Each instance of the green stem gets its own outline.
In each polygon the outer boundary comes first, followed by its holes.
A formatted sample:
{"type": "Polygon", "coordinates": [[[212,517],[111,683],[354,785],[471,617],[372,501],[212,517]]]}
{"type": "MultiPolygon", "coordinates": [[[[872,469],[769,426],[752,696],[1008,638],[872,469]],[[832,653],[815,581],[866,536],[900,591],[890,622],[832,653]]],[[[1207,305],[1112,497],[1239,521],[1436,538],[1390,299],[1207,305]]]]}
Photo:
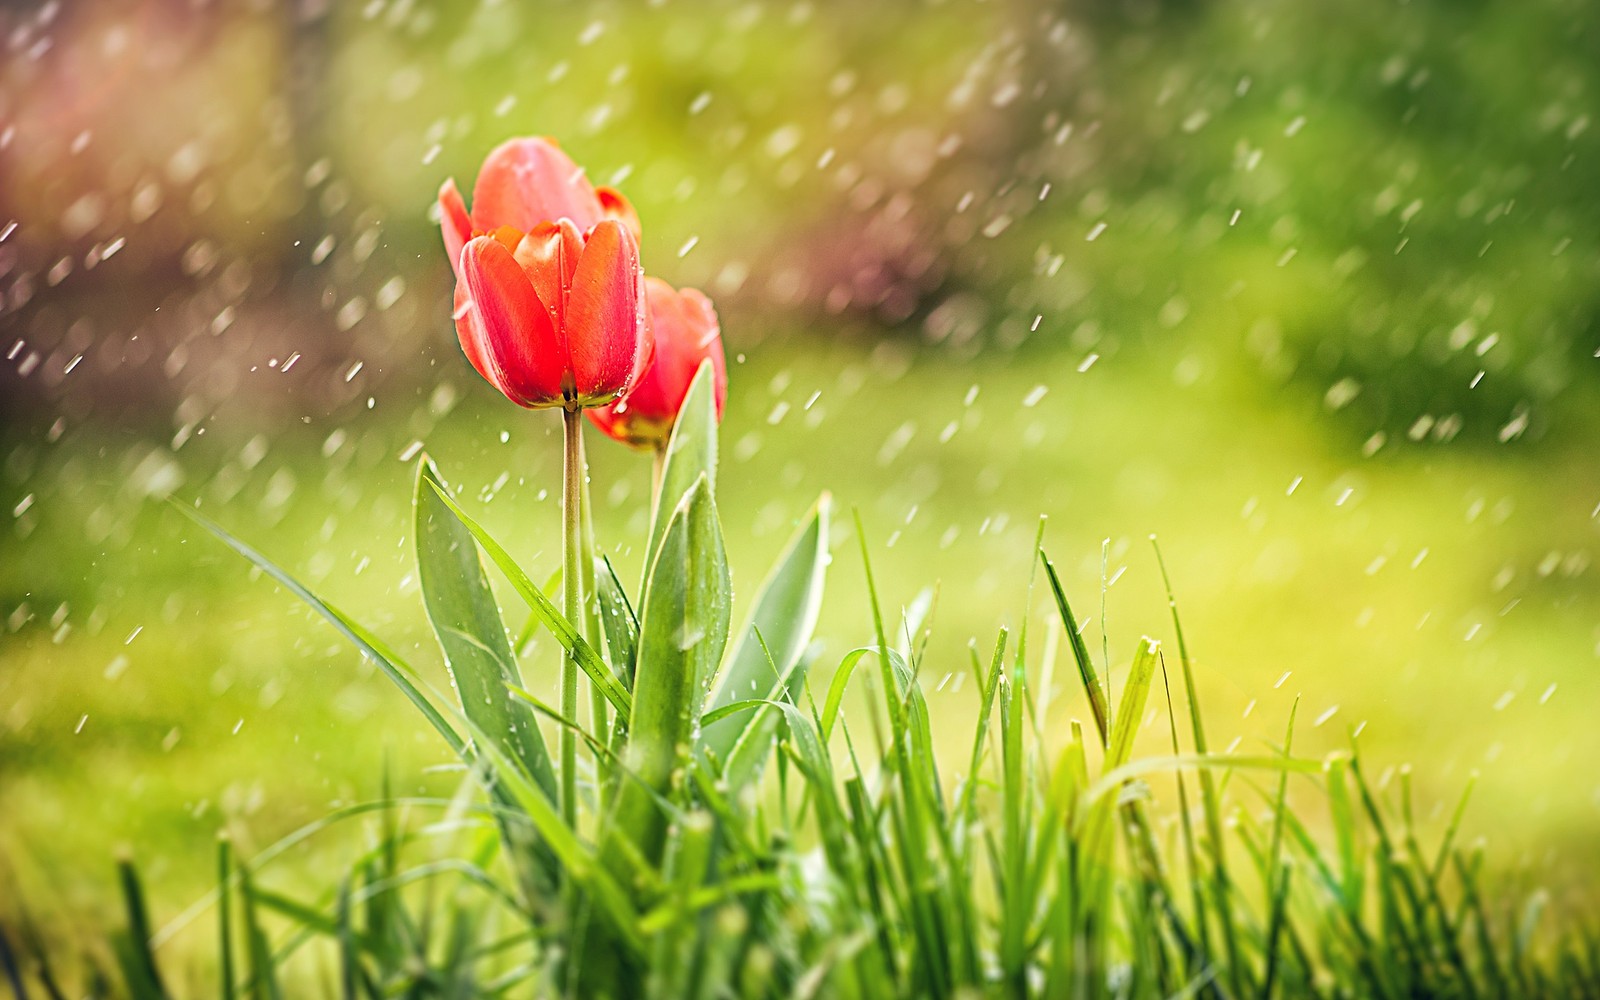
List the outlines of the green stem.
{"type": "MultiPolygon", "coordinates": [[[[583,579],[581,567],[581,522],[583,471],[581,432],[581,411],[566,408],[563,412],[564,431],[562,512],[564,524],[563,545],[564,615],[582,635],[583,579]]],[[[560,733],[561,777],[561,807],[564,820],[571,829],[577,829],[576,737],[570,726],[562,726],[560,733]]],[[[561,713],[567,721],[576,721],[578,709],[578,662],[570,654],[563,663],[561,695],[561,713]]]]}
{"type": "MultiPolygon", "coordinates": [[[[596,579],[595,540],[590,493],[584,489],[581,499],[581,528],[580,549],[582,564],[581,586],[584,597],[582,631],[589,644],[604,656],[605,649],[599,616],[596,579]]],[[[600,687],[592,683],[588,686],[591,694],[592,731],[597,737],[607,732],[609,727],[608,701],[600,687]]],[[[583,479],[587,484],[588,470],[585,449],[579,436],[579,465],[583,479]]],[[[603,768],[603,761],[597,760],[597,769],[603,768]]]]}

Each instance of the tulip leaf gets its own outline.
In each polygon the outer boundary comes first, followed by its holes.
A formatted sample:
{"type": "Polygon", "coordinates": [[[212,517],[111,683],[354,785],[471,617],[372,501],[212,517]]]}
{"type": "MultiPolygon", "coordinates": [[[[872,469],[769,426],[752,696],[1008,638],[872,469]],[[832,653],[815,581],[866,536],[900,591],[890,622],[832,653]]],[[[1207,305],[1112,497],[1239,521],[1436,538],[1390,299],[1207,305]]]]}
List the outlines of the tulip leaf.
{"type": "MultiPolygon", "coordinates": [[[[804,678],[803,654],[810,642],[820,613],[828,558],[831,497],[824,493],[789,543],[757,594],[749,622],[739,633],[709,703],[708,714],[742,699],[795,701],[804,678]]],[[[768,706],[758,711],[729,715],[704,726],[700,747],[722,762],[724,778],[734,792],[757,776],[783,714],[768,706]]]]}
{"type": "Polygon", "coordinates": [[[425,455],[418,462],[415,497],[416,543],[419,576],[426,609],[454,682],[464,713],[476,730],[497,742],[505,755],[519,763],[548,796],[555,796],[555,776],[551,758],[530,707],[511,696],[508,686],[522,687],[522,680],[473,535],[439,498],[443,483],[433,462],[425,455]]]}
{"type": "Polygon", "coordinates": [[[634,611],[609,559],[602,556],[596,559],[595,573],[596,593],[602,627],[613,670],[619,675],[624,685],[631,689],[633,681],[639,627],[634,611]]]}
{"type": "MultiPolygon", "coordinates": [[[[706,686],[724,651],[730,626],[729,576],[722,536],[708,478],[702,475],[672,512],[651,570],[642,615],[625,765],[634,777],[621,783],[609,837],[629,837],[638,854],[651,863],[658,863],[668,818],[656,801],[670,798],[675,776],[682,772],[705,699],[706,686]]],[[[629,845],[608,842],[609,854],[621,864],[629,845]]]]}
{"type": "Polygon", "coordinates": [[[617,679],[599,655],[560,612],[549,598],[538,588],[504,548],[437,485],[432,488],[439,499],[467,529],[489,558],[498,567],[531,610],[579,665],[617,711],[626,714],[631,710],[631,699],[628,691],[617,679]]]}
{"type": "Polygon", "coordinates": [[[670,436],[645,559],[646,571],[652,566],[671,517],[700,477],[705,477],[709,496],[715,495],[718,448],[714,369],[708,360],[702,363],[690,385],[670,436]]]}

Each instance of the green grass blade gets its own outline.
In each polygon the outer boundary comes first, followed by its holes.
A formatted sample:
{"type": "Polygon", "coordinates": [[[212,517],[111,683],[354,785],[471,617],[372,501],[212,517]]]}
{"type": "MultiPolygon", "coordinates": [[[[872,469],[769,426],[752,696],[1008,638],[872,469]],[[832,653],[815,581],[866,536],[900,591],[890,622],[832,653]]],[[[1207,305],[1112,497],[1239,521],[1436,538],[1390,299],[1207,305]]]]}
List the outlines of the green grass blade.
{"type": "MultiPolygon", "coordinates": [[[[1229,988],[1236,995],[1243,995],[1246,989],[1245,974],[1234,916],[1235,910],[1228,867],[1221,803],[1215,779],[1210,771],[1202,770],[1199,776],[1209,849],[1212,855],[1212,882],[1226,951],[1229,988]]],[[[1159,544],[1153,534],[1150,539],[1166,593],[1183,676],[1195,751],[1203,755],[1209,753],[1201,709],[1195,684],[1193,667],[1185,639],[1175,596],[1159,544]]]]}
{"type": "Polygon", "coordinates": [[[282,1000],[277,964],[265,932],[260,923],[257,899],[249,869],[241,864],[239,871],[241,900],[243,905],[246,952],[249,960],[247,981],[252,1000],[282,1000]]]}
{"type": "Polygon", "coordinates": [[[1063,626],[1066,632],[1103,748],[1108,746],[1109,736],[1110,708],[1107,695],[1067,599],[1065,592],[1055,568],[1043,550],[1039,547],[1037,554],[1045,569],[1063,626]]]}
{"type": "Polygon", "coordinates": [[[466,755],[465,743],[436,708],[411,680],[415,673],[370,633],[317,596],[270,560],[226,531],[217,524],[187,505],[171,500],[173,506],[256,566],[310,607],[342,633],[377,665],[418,709],[455,752],[466,755]]]}
{"type": "MultiPolygon", "coordinates": [[[[1275,799],[1272,836],[1263,875],[1270,899],[1270,912],[1263,964],[1264,969],[1260,995],[1264,1000],[1271,1000],[1277,975],[1280,943],[1286,911],[1291,868],[1282,858],[1285,824],[1288,811],[1287,794],[1289,771],[1285,770],[1280,775],[1275,799]]],[[[1297,697],[1291,707],[1283,748],[1284,757],[1289,758],[1292,753],[1294,727],[1300,701],[1297,697]]]]}
{"type": "Polygon", "coordinates": [[[168,996],[151,946],[152,935],[148,917],[148,909],[142,882],[131,860],[125,858],[118,860],[117,867],[127,925],[124,934],[118,943],[117,953],[128,992],[136,1000],[163,1000],[168,996]]]}
{"type": "Polygon", "coordinates": [[[986,680],[982,684],[981,706],[975,724],[975,732],[968,773],[962,784],[961,795],[955,813],[960,831],[963,835],[976,818],[976,796],[979,774],[985,749],[993,706],[1003,665],[1008,633],[1003,627],[998,634],[986,680]]]}
{"type": "Polygon", "coordinates": [[[904,728],[899,715],[899,699],[895,696],[898,686],[891,661],[892,651],[887,642],[882,613],[872,571],[867,541],[859,511],[852,510],[866,584],[875,637],[879,657],[883,696],[887,706],[891,733],[900,734],[904,728]]]}
{"type": "Polygon", "coordinates": [[[230,839],[225,834],[218,837],[218,885],[219,975],[220,984],[219,995],[223,1000],[234,1000],[236,992],[232,922],[232,906],[231,889],[233,878],[232,845],[230,839]]]}

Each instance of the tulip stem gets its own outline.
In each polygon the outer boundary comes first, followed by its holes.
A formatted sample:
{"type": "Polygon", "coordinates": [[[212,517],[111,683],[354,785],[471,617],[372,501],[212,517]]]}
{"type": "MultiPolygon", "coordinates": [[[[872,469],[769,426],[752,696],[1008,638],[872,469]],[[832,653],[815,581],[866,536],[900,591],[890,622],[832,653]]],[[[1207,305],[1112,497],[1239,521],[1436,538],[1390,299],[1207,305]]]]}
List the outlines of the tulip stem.
{"type": "MultiPolygon", "coordinates": [[[[581,586],[584,599],[582,631],[590,645],[599,653],[604,649],[602,627],[599,617],[598,591],[596,579],[596,550],[590,490],[585,489],[581,495],[580,557],[582,561],[581,586]]],[[[591,683],[589,689],[591,697],[592,731],[597,738],[606,733],[609,726],[608,700],[599,686],[591,683]]],[[[589,480],[586,452],[580,435],[578,439],[580,468],[584,484],[589,480]]],[[[597,774],[603,770],[605,762],[596,758],[597,774]]]]}
{"type": "MultiPolygon", "coordinates": [[[[562,511],[564,524],[563,545],[563,580],[565,616],[581,636],[585,635],[582,613],[583,604],[582,541],[582,490],[584,476],[581,435],[581,412],[577,409],[563,409],[564,430],[562,511]]],[[[577,830],[576,736],[569,725],[563,725],[560,732],[561,780],[561,807],[563,817],[570,829],[577,830]]],[[[563,664],[561,694],[561,713],[565,720],[576,723],[578,711],[578,664],[576,656],[569,654],[563,664]]]]}

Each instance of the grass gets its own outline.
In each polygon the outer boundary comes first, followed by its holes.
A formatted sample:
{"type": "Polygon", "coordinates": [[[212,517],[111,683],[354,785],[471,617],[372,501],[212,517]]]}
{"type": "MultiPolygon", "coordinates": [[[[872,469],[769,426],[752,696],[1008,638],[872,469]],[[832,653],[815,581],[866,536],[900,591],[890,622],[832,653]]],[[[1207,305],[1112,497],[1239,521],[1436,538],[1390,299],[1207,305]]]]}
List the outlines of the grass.
{"type": "MultiPolygon", "coordinates": [[[[1014,361],[959,367],[858,344],[795,334],[771,339],[733,372],[719,499],[740,515],[723,520],[738,615],[810,500],[798,483],[826,484],[870,526],[886,608],[931,601],[939,627],[928,640],[929,711],[942,731],[963,728],[979,707],[964,671],[967,647],[1022,611],[1033,519],[1050,511],[1060,579],[1068,594],[1097,594],[1105,558],[1109,630],[1094,602],[1079,610],[1088,646],[1124,670],[1138,634],[1166,635],[1163,592],[1144,536],[1159,532],[1181,601],[1213,747],[1272,741],[1294,695],[1303,698],[1300,746],[1313,755],[1340,749],[1345,729],[1360,722],[1396,766],[1412,766],[1418,801],[1433,820],[1477,769],[1477,824],[1502,866],[1531,867],[1545,881],[1575,880],[1596,863],[1594,780],[1586,763],[1600,747],[1586,717],[1600,684],[1592,669],[1600,602],[1594,571],[1568,574],[1592,543],[1597,480],[1582,440],[1492,451],[1428,446],[1365,457],[1299,410],[1218,385],[1168,386],[1165,369],[1105,363],[1023,407],[1036,379],[1014,361]],[[817,456],[860,455],[845,478],[817,456]]],[[[239,573],[229,554],[196,540],[177,511],[146,501],[137,469],[155,453],[184,475],[183,490],[443,681],[411,566],[407,466],[394,460],[416,440],[445,457],[473,512],[541,582],[556,562],[552,435],[458,379],[455,409],[389,392],[372,412],[328,414],[300,432],[272,436],[246,400],[217,413],[214,429],[174,454],[148,437],[71,429],[56,447],[28,442],[25,479],[10,456],[4,508],[36,498],[7,535],[0,573],[9,633],[0,641],[0,834],[22,877],[48,881],[78,911],[105,908],[107,846],[132,844],[161,883],[198,893],[210,871],[202,859],[217,825],[229,824],[242,849],[271,839],[367,794],[386,761],[407,794],[446,795],[440,744],[333,632],[311,625],[284,595],[239,573]]],[[[604,541],[643,533],[648,464],[595,447],[597,532],[604,541]]],[[[859,573],[835,572],[817,630],[830,664],[841,660],[866,598],[859,573]]],[[[606,551],[626,581],[643,574],[639,549],[611,543],[606,551]]],[[[554,643],[535,639],[529,683],[539,692],[554,643]]],[[[940,745],[941,758],[958,768],[970,748],[940,745]]],[[[327,874],[321,860],[304,858],[310,878],[327,874]]],[[[518,599],[492,574],[504,605],[518,599]]],[[[1039,588],[1033,613],[1054,602],[1039,588]]]]}
{"type": "Polygon", "coordinates": [[[1600,951],[1572,903],[1490,876],[1483,849],[1464,838],[1459,807],[1442,827],[1418,816],[1409,771],[1372,772],[1353,727],[1345,748],[1314,758],[1295,752],[1298,703],[1288,709],[1283,738],[1254,753],[1214,752],[1174,600],[1174,655],[1141,638],[1125,663],[1092,652],[1040,532],[1032,543],[1024,614],[969,657],[978,710],[959,720],[930,712],[928,601],[886,617],[873,581],[872,548],[857,516],[866,644],[844,655],[825,687],[808,650],[829,549],[827,506],[815,508],[750,604],[750,626],[729,630],[725,557],[710,481],[713,448],[681,447],[663,480],[669,485],[642,594],[630,601],[618,582],[604,644],[590,644],[492,535],[426,466],[416,487],[416,542],[430,614],[462,701],[454,708],[397,651],[200,515],[193,515],[336,627],[413,701],[461,762],[448,795],[383,796],[333,813],[261,852],[218,847],[216,890],[165,927],[154,923],[138,868],[120,864],[125,928],[105,948],[91,935],[66,948],[20,916],[5,927],[7,961],[43,996],[72,974],[91,991],[164,998],[186,976],[190,992],[229,996],[474,996],[524,993],[629,996],[1563,996],[1600,994],[1600,951]],[[605,696],[618,725],[564,718],[521,684],[486,576],[439,569],[476,545],[605,696]],[[558,810],[544,742],[512,706],[580,734],[586,748],[574,818],[558,810]],[[329,878],[278,880],[278,870],[306,841],[363,822],[368,843],[329,878]],[[171,968],[156,946],[210,922],[215,972],[171,968]],[[1062,729],[1057,674],[1079,678],[1078,720],[1062,729]],[[950,773],[948,747],[968,746],[950,773]]]}

